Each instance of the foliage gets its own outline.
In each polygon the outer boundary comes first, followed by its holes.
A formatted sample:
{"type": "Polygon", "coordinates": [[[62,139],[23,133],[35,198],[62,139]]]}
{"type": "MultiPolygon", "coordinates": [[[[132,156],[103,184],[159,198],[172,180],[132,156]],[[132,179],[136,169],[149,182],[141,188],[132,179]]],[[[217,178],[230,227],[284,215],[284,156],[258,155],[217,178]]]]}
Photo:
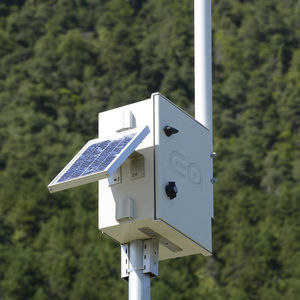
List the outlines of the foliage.
{"type": "MultiPolygon", "coordinates": [[[[33,299],[126,299],[127,284],[119,278],[119,246],[99,234],[97,227],[97,186],[93,184],[49,196],[46,186],[49,182],[83,143],[97,134],[97,113],[106,109],[148,98],[151,92],[160,91],[189,112],[193,114],[193,1],[189,0],[42,0],[2,0],[0,4],[0,213],[0,298],[4,300],[33,299]]],[[[153,281],[153,299],[298,299],[300,290],[300,251],[299,190],[300,168],[299,145],[300,96],[299,1],[253,0],[214,0],[213,5],[213,61],[214,147],[218,155],[215,165],[215,172],[218,179],[215,190],[214,255],[209,258],[196,256],[161,262],[160,267],[160,278],[153,281]]]]}

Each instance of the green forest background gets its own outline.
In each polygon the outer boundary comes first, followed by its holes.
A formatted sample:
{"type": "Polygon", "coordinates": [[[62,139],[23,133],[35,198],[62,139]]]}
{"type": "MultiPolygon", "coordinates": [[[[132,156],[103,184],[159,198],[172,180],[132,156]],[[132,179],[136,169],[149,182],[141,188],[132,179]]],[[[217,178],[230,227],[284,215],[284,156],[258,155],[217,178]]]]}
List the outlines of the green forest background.
{"type": "MultiPolygon", "coordinates": [[[[55,194],[48,194],[47,185],[87,140],[97,136],[97,113],[111,108],[149,98],[151,93],[158,91],[192,114],[194,93],[193,56],[193,0],[0,0],[0,264],[0,300],[86,299],[127,299],[127,283],[120,279],[120,246],[101,234],[97,228],[97,183],[91,184],[55,194]]],[[[300,158],[299,154],[300,92],[300,0],[213,0],[213,78],[214,150],[219,154],[215,162],[215,174],[219,181],[215,185],[215,219],[213,223],[213,257],[207,258],[200,255],[160,262],[159,278],[152,280],[152,300],[211,299],[243,300],[248,299],[300,299],[300,158]]]]}

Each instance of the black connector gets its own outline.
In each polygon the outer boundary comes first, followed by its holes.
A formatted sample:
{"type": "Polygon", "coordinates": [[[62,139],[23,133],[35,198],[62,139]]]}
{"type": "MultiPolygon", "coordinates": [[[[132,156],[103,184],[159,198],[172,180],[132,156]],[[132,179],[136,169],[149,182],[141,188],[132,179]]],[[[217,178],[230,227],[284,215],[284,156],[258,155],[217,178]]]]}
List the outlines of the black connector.
{"type": "Polygon", "coordinates": [[[169,137],[173,134],[175,134],[179,132],[180,131],[170,126],[165,126],[164,129],[165,134],[169,137]]]}
{"type": "Polygon", "coordinates": [[[178,191],[177,186],[176,188],[175,182],[169,182],[168,185],[165,186],[165,191],[167,195],[170,199],[174,199],[175,198],[178,191]]]}

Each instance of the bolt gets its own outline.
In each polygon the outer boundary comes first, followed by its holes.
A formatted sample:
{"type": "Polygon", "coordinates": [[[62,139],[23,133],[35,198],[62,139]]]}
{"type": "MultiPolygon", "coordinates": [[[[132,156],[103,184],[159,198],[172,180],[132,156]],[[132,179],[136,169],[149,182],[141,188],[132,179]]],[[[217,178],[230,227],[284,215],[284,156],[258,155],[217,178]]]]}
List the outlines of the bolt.
{"type": "Polygon", "coordinates": [[[217,183],[217,178],[213,177],[212,179],[211,177],[211,182],[213,185],[216,181],[217,183]]]}
{"type": "Polygon", "coordinates": [[[216,152],[212,152],[210,155],[212,159],[213,157],[213,159],[217,156],[216,152]]]}

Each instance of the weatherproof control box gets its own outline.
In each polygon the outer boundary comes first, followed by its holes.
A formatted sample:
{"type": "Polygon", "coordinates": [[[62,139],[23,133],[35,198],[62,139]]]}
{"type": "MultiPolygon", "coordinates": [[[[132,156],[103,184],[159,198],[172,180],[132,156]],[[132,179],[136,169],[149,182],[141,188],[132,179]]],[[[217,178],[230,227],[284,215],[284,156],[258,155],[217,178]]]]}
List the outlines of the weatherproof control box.
{"type": "Polygon", "coordinates": [[[139,239],[156,238],[159,242],[159,260],[200,253],[204,255],[211,255],[212,249],[212,243],[211,220],[213,216],[213,185],[211,181],[213,173],[212,153],[209,130],[158,92],[146,100],[107,111],[99,114],[99,139],[112,135],[125,133],[138,128],[149,128],[149,133],[113,175],[106,179],[99,180],[99,229],[112,238],[122,244],[139,239]]]}

